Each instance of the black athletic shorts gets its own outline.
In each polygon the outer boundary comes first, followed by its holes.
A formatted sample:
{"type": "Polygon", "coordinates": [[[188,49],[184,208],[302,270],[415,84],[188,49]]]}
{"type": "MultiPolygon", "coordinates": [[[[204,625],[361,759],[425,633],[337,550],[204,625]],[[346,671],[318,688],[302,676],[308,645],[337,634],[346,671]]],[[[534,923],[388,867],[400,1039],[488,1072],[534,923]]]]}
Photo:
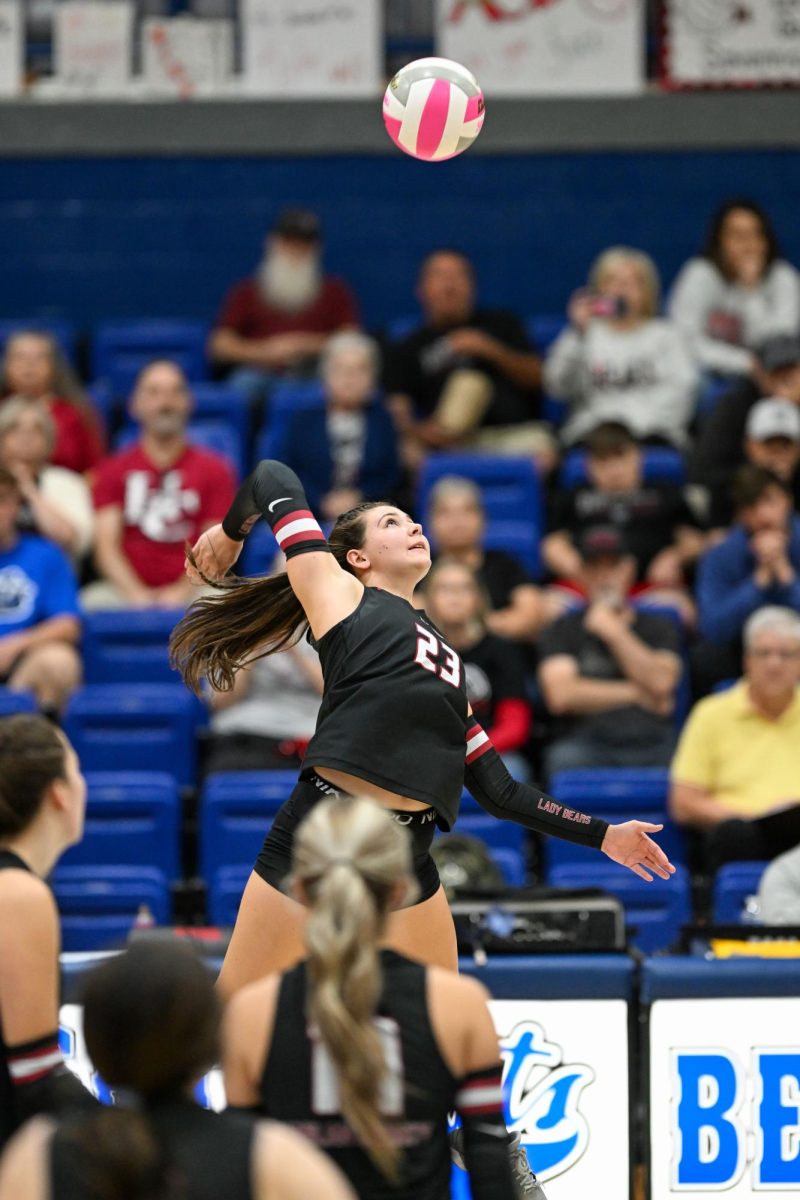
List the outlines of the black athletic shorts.
{"type": "MultiPolygon", "coordinates": [[[[346,794],[325,781],[310,767],[302,771],[299,779],[289,798],[279,810],[255,863],[254,871],[273,887],[280,889],[290,871],[294,834],[298,825],[317,803],[326,797],[346,794]]],[[[412,842],[413,872],[419,886],[419,895],[413,903],[417,904],[432,897],[440,886],[439,873],[429,851],[436,828],[436,809],[428,808],[418,811],[386,810],[395,821],[407,828],[412,842]]]]}

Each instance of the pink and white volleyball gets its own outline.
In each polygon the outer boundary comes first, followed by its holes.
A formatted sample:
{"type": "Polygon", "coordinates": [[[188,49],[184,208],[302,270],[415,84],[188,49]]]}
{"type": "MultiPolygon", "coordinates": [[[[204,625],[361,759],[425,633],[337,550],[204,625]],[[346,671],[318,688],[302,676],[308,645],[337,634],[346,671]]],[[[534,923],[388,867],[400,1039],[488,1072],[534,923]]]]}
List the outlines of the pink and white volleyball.
{"type": "Polygon", "coordinates": [[[388,133],[398,147],[411,156],[427,161],[442,161],[457,156],[470,146],[482,128],[484,117],[484,97],[475,77],[462,65],[447,59],[432,57],[417,60],[403,67],[388,84],[383,101],[383,118],[388,133]]]}

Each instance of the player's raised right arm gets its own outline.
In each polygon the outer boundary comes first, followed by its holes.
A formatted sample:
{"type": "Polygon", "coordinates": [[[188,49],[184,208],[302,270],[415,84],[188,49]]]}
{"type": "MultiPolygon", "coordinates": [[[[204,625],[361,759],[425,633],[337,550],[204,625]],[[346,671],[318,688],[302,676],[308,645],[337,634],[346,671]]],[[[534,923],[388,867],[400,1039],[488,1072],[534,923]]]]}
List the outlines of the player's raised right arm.
{"type": "Polygon", "coordinates": [[[292,470],[276,460],[262,460],[242,484],[223,522],[202,534],[192,551],[197,567],[209,579],[220,579],[238,558],[244,539],[260,516],[268,522],[287,561],[287,570],[292,588],[303,607],[314,634],[318,638],[353,611],[363,595],[363,587],[356,578],[340,568],[331,552],[324,534],[309,508],[301,482],[292,470]]]}

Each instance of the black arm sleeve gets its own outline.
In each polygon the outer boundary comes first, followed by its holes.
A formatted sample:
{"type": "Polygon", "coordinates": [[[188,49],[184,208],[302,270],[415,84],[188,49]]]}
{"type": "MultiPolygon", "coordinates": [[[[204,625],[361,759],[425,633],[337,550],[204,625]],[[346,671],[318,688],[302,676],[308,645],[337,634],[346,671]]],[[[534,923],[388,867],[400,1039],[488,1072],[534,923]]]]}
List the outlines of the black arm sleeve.
{"type": "Polygon", "coordinates": [[[242,541],[259,517],[263,517],[271,527],[280,547],[288,557],[312,551],[330,551],[324,534],[309,509],[302,483],[293,470],[277,460],[262,460],[241,485],[233,502],[222,522],[223,532],[233,540],[242,541]]]}
{"type": "Polygon", "coordinates": [[[467,733],[468,749],[465,771],[465,786],[481,806],[498,819],[512,820],[530,829],[594,848],[601,848],[608,826],[607,822],[563,805],[536,787],[514,780],[487,735],[477,722],[473,722],[467,733]]]}
{"type": "Polygon", "coordinates": [[[7,1047],[7,1059],[14,1090],[14,1096],[20,1120],[24,1120],[41,1113],[58,1114],[80,1109],[96,1109],[99,1103],[64,1063],[58,1048],[58,1035],[55,1031],[31,1042],[7,1047]]]}
{"type": "Polygon", "coordinates": [[[455,1105],[462,1121],[462,1130],[454,1134],[454,1148],[458,1152],[456,1158],[468,1173],[473,1200],[513,1200],[517,1195],[509,1158],[509,1138],[502,1111],[501,1067],[473,1072],[461,1081],[455,1105]]]}

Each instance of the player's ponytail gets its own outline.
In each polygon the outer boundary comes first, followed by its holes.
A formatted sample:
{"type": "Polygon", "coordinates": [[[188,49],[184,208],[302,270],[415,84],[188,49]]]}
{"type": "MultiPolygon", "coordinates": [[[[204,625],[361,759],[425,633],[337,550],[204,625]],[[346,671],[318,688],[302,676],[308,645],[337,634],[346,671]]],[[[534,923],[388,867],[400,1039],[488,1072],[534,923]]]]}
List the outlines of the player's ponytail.
{"type": "MultiPolygon", "coordinates": [[[[286,649],[297,642],[309,626],[305,613],[291,586],[286,571],[265,577],[246,578],[231,576],[215,584],[219,593],[196,600],[175,627],[170,638],[171,661],[191,689],[199,693],[204,679],[216,690],[225,691],[232,689],[237,671],[249,662],[286,649]]],[[[351,572],[346,556],[349,550],[362,548],[365,534],[364,512],[385,502],[364,502],[338,517],[328,538],[328,544],[340,566],[351,572]]]]}
{"type": "Polygon", "coordinates": [[[374,1022],[382,984],[378,947],[389,914],[404,880],[410,879],[411,861],[409,837],[376,803],[366,799],[347,797],[320,802],[296,832],[293,857],[293,880],[310,906],[305,933],[308,961],[310,1022],[328,1053],[338,1081],[341,1113],[363,1148],[386,1178],[396,1182],[399,1172],[399,1154],[381,1111],[386,1086],[391,1084],[382,1044],[374,1022]]]}
{"type": "Polygon", "coordinates": [[[138,1108],[103,1108],[89,1119],[64,1127],[58,1134],[58,1143],[69,1147],[72,1168],[84,1182],[90,1200],[174,1200],[184,1194],[180,1172],[165,1156],[150,1110],[160,1100],[178,1096],[219,1059],[220,1010],[210,974],[192,950],[179,944],[142,942],[100,964],[88,977],[83,993],[85,1042],[90,1059],[107,1085],[133,1095],[138,1108]]]}

